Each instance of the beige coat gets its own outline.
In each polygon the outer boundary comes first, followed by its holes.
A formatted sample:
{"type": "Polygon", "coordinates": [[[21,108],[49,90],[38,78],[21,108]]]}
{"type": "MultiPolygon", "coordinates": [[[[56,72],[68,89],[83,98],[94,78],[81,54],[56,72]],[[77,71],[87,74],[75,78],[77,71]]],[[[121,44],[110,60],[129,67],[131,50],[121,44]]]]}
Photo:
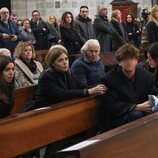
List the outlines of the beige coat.
{"type": "Polygon", "coordinates": [[[37,61],[35,61],[35,62],[37,66],[36,74],[32,73],[27,66],[28,65],[26,65],[21,61],[23,60],[17,59],[15,61],[15,87],[18,88],[31,85],[36,84],[37,84],[35,80],[34,77],[36,75],[36,79],[37,78],[36,80],[38,80],[37,76],[38,77],[39,77],[43,70],[43,68],[41,64],[42,63],[40,63],[37,61]]]}

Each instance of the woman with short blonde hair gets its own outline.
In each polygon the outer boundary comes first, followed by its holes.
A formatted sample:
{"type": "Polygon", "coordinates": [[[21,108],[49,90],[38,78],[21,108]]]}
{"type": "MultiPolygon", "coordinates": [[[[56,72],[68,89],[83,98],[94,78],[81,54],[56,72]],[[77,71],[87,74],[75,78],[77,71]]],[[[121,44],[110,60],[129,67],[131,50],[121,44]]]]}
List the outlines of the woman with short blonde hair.
{"type": "Polygon", "coordinates": [[[151,12],[149,16],[149,20],[146,26],[147,30],[147,34],[149,43],[150,44],[154,42],[157,42],[158,40],[158,5],[154,5],[152,9],[151,8],[151,12]]]}
{"type": "Polygon", "coordinates": [[[33,45],[31,43],[27,42],[19,42],[18,46],[15,48],[14,54],[15,58],[21,58],[24,51],[27,46],[30,46],[32,50],[32,55],[31,59],[34,59],[36,56],[35,50],[33,45]]]}
{"type": "Polygon", "coordinates": [[[39,62],[34,60],[35,56],[35,52],[34,48],[32,44],[28,42],[20,42],[17,46],[15,50],[15,84],[16,88],[18,88],[33,85],[37,85],[38,83],[38,79],[43,70],[43,66],[39,62]]]}

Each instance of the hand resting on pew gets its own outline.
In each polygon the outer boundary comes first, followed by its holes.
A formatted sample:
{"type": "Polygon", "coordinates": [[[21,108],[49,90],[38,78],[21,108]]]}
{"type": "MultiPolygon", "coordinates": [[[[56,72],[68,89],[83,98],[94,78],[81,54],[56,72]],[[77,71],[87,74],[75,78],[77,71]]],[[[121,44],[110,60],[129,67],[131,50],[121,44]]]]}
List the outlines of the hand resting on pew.
{"type": "Polygon", "coordinates": [[[98,94],[104,94],[108,89],[104,84],[101,84],[97,85],[97,86],[90,89],[88,89],[88,91],[89,95],[98,94]]]}

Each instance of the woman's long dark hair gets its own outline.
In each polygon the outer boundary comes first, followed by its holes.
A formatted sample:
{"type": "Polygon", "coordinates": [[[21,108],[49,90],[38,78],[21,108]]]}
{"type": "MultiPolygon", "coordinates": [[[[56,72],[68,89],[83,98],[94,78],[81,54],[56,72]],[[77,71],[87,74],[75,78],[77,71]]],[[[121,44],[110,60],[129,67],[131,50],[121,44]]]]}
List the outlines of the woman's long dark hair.
{"type": "MultiPolygon", "coordinates": [[[[4,79],[3,72],[8,64],[11,63],[15,64],[14,63],[14,61],[9,57],[4,56],[0,55],[0,100],[5,101],[3,102],[7,103],[9,99],[8,94],[9,96],[8,91],[8,87],[9,89],[7,81],[4,79]]],[[[14,86],[14,80],[13,80],[10,85],[13,86],[14,86]]]]}
{"type": "Polygon", "coordinates": [[[158,78],[158,42],[155,42],[150,45],[147,54],[148,52],[154,61],[155,59],[156,65],[157,66],[155,69],[154,67],[154,72],[155,80],[158,78]]]}
{"type": "Polygon", "coordinates": [[[158,42],[156,42],[152,43],[149,47],[148,53],[149,53],[152,58],[156,61],[158,58],[158,42]]]}
{"type": "Polygon", "coordinates": [[[65,11],[62,15],[62,18],[60,24],[62,26],[66,28],[70,28],[69,27],[73,28],[74,26],[74,18],[72,13],[68,11],[66,13],[65,11]],[[69,13],[70,14],[72,19],[71,24],[70,22],[70,27],[66,22],[66,17],[69,13]]]}

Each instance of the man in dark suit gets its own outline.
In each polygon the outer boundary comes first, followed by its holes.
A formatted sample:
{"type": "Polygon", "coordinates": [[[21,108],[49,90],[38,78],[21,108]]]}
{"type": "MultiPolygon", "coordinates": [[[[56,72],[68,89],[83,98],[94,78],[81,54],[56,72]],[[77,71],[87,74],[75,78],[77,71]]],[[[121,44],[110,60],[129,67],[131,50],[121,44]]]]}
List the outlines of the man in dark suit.
{"type": "Polygon", "coordinates": [[[119,63],[119,66],[115,68],[108,73],[106,75],[102,82],[104,84],[109,88],[108,92],[103,95],[104,105],[103,109],[102,110],[103,114],[101,119],[101,132],[106,131],[132,121],[139,118],[151,113],[151,105],[149,101],[148,100],[148,95],[151,94],[157,94],[157,91],[154,84],[154,78],[152,74],[138,67],[137,66],[138,59],[139,55],[139,50],[132,45],[130,44],[125,44],[119,48],[116,53],[116,57],[119,63]]]}
{"type": "Polygon", "coordinates": [[[32,18],[30,22],[31,28],[33,33],[36,39],[35,48],[37,50],[49,49],[48,48],[48,40],[47,36],[49,33],[49,32],[48,28],[46,24],[42,19],[40,15],[40,12],[38,10],[34,10],[32,13],[32,18]]]}

